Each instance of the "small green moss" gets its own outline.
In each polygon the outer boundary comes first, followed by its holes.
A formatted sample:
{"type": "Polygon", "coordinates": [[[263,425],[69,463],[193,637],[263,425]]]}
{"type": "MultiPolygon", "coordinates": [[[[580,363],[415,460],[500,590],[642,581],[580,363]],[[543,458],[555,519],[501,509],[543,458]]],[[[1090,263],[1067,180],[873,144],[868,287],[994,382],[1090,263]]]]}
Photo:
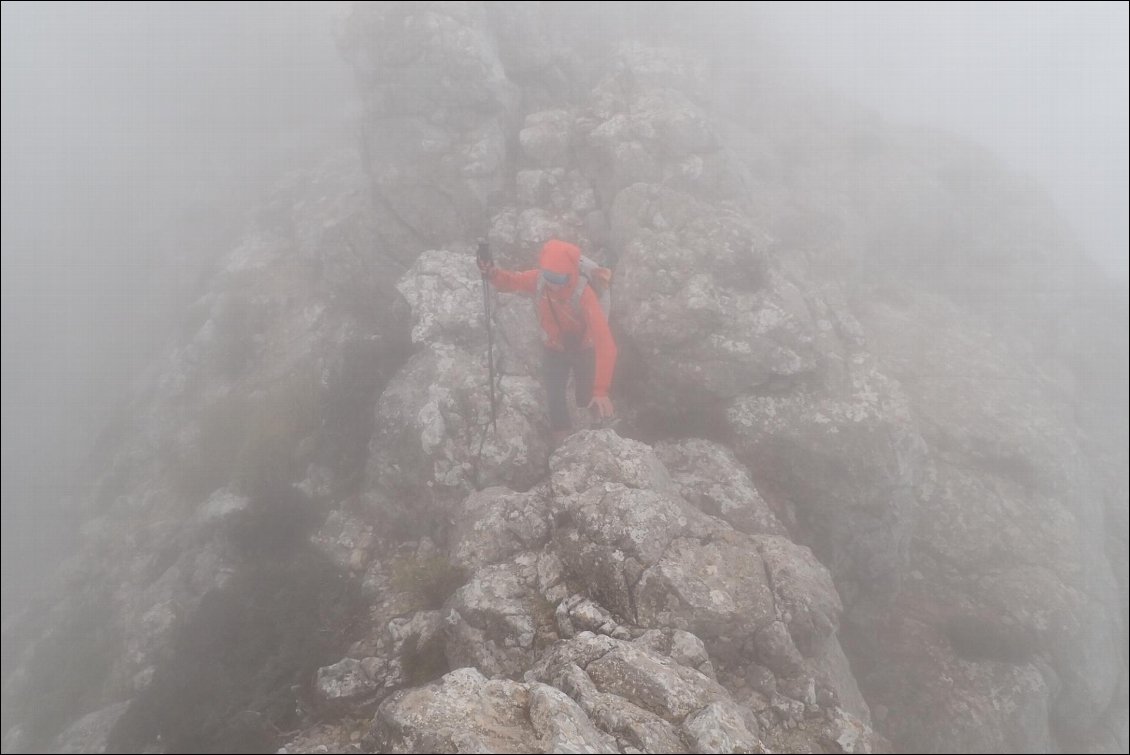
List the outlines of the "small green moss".
{"type": "Polygon", "coordinates": [[[242,444],[235,458],[232,480],[239,489],[250,495],[291,482],[296,470],[305,466],[295,464],[299,443],[306,437],[317,430],[321,417],[320,404],[321,400],[317,377],[313,369],[297,371],[273,386],[253,404],[242,437],[242,444]]]}
{"type": "Polygon", "coordinates": [[[323,417],[323,398],[314,368],[299,369],[255,396],[234,392],[212,402],[202,409],[198,418],[199,436],[192,454],[177,464],[180,487],[189,500],[199,500],[218,488],[231,484],[247,495],[255,495],[293,482],[296,475],[306,468],[297,454],[303,439],[318,431],[323,417]]]}
{"type": "Polygon", "coordinates": [[[416,610],[437,610],[466,580],[466,575],[463,570],[452,565],[444,556],[431,556],[427,557],[395,557],[390,564],[390,584],[397,592],[409,594],[415,598],[416,610]]]}

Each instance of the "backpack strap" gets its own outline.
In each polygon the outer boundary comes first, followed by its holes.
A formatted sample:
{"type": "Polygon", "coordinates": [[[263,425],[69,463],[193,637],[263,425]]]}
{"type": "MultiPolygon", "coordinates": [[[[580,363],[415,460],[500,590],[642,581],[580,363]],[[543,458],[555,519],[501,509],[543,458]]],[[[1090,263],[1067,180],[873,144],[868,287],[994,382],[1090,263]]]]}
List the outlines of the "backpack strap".
{"type": "MultiPolygon", "coordinates": [[[[613,272],[610,268],[601,267],[598,263],[591,259],[581,255],[579,267],[581,276],[586,279],[588,285],[596,296],[606,317],[610,314],[610,294],[613,272]]],[[[579,303],[579,293],[577,301],[579,303]]]]}
{"type": "MultiPolygon", "coordinates": [[[[568,301],[574,315],[583,328],[578,334],[578,346],[583,339],[587,330],[587,324],[579,307],[580,299],[588,283],[587,279],[579,279],[575,290],[568,301]]],[[[564,345],[567,341],[557,309],[552,299],[547,297],[547,305],[556,324],[564,345]]],[[[534,302],[535,316],[540,316],[538,310],[542,297],[545,293],[544,288],[544,281],[539,275],[534,302]]]]}
{"type": "Polygon", "coordinates": [[[579,276],[577,284],[573,293],[570,299],[570,304],[575,314],[580,314],[580,301],[585,289],[589,284],[589,280],[587,276],[579,276]]]}
{"type": "MultiPolygon", "coordinates": [[[[585,288],[589,286],[589,279],[588,275],[584,273],[579,273],[577,284],[569,300],[570,305],[576,315],[580,315],[580,301],[585,288]]],[[[545,281],[543,277],[539,275],[537,280],[534,299],[535,312],[536,311],[542,298],[545,294],[545,281]]],[[[579,317],[580,321],[583,322],[583,317],[579,317]]],[[[556,318],[555,310],[554,314],[556,318]]],[[[560,329],[560,323],[558,325],[560,329]]]]}
{"type": "MultiPolygon", "coordinates": [[[[581,337],[586,332],[587,328],[580,302],[586,288],[590,287],[594,275],[604,283],[604,291],[607,291],[607,284],[611,272],[601,267],[594,261],[582,255],[580,259],[577,283],[569,300],[569,304],[574,315],[582,325],[581,337]]],[[[539,274],[536,285],[534,300],[535,313],[537,313],[540,302],[545,293],[545,279],[539,274]]],[[[562,330],[560,320],[553,302],[549,300],[549,307],[560,332],[562,330]]],[[[603,309],[607,310],[606,297],[593,286],[593,290],[600,301],[603,309]]]]}

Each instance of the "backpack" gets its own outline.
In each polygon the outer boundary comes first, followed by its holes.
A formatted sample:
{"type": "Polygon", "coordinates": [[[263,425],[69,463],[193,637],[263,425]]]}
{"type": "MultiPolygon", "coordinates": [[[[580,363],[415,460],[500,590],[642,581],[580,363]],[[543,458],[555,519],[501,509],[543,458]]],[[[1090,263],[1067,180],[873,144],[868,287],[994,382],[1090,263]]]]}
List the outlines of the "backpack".
{"type": "MultiPolygon", "coordinates": [[[[595,261],[582,255],[580,258],[578,282],[569,301],[569,305],[574,313],[580,312],[580,300],[586,287],[592,288],[606,317],[609,315],[611,300],[610,292],[613,270],[599,266],[595,261]]],[[[584,335],[583,330],[581,333],[563,334],[566,350],[574,351],[579,347],[584,335]]],[[[544,293],[544,279],[539,275],[534,300],[535,312],[544,293]]],[[[556,309],[550,302],[550,311],[557,320],[556,309]]],[[[562,325],[558,319],[557,325],[560,330],[562,325]]]]}
{"type": "MultiPolygon", "coordinates": [[[[611,269],[602,267],[589,258],[581,255],[579,265],[578,283],[570,299],[570,305],[574,311],[578,311],[580,300],[586,287],[591,287],[596,295],[606,317],[610,314],[611,299],[610,292],[613,273],[611,269]]],[[[539,276],[534,299],[535,304],[540,301],[544,292],[545,281],[539,276]]]]}

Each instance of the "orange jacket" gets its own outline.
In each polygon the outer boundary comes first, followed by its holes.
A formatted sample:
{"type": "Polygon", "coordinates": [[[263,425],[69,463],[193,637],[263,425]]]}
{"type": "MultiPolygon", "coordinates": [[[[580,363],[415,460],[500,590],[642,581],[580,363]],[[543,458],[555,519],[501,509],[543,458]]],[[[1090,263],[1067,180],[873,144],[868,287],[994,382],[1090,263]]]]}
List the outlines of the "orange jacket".
{"type": "MultiPolygon", "coordinates": [[[[541,298],[536,305],[545,346],[558,351],[565,351],[563,333],[583,333],[582,348],[595,348],[594,397],[606,397],[611,384],[617,355],[617,349],[609,328],[606,316],[593,289],[586,286],[579,301],[579,312],[574,310],[571,299],[579,278],[580,249],[574,245],[560,240],[550,240],[543,245],[539,261],[541,269],[568,274],[569,282],[559,290],[545,285],[541,298]]],[[[499,291],[522,292],[533,296],[537,294],[540,269],[516,272],[494,268],[490,281],[499,291]]]]}

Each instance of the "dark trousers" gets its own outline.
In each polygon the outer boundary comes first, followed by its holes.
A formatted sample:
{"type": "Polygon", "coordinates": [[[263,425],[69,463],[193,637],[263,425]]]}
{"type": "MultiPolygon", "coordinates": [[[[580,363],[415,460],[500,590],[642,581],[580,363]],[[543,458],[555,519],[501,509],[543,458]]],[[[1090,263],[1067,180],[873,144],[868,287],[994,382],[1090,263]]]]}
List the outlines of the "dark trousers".
{"type": "Polygon", "coordinates": [[[551,429],[555,431],[569,430],[571,426],[566,397],[568,379],[571,371],[574,378],[576,404],[581,407],[586,407],[591,401],[595,367],[595,352],[591,347],[577,351],[558,351],[547,348],[544,350],[543,377],[548,399],[548,405],[551,429]]]}

